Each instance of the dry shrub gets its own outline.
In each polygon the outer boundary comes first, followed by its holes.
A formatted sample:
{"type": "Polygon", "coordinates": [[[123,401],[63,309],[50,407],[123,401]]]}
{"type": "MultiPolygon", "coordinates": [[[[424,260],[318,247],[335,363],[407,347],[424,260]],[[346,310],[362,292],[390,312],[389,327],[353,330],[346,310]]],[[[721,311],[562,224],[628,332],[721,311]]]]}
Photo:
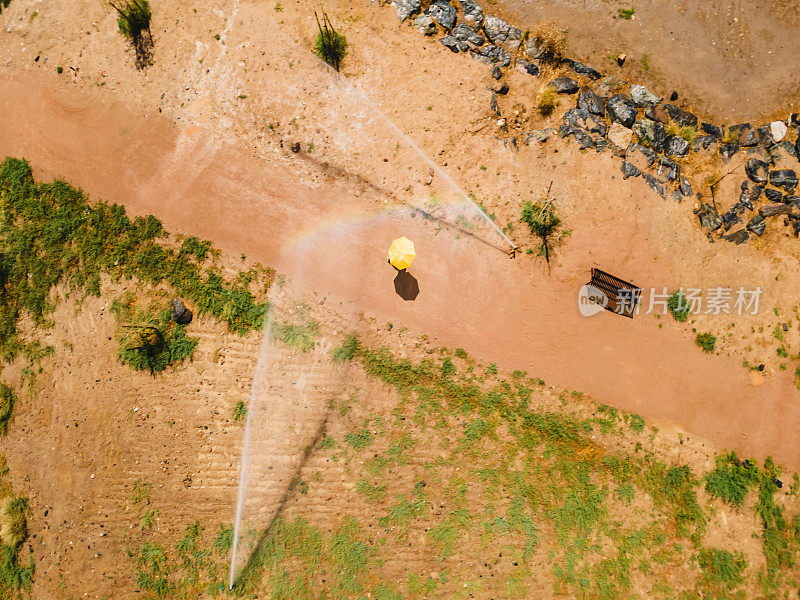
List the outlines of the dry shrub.
{"type": "Polygon", "coordinates": [[[9,496],[3,499],[0,509],[0,541],[2,541],[3,545],[15,548],[25,540],[27,536],[27,525],[25,515],[25,510],[27,506],[25,499],[16,499],[9,496]]]}
{"type": "Polygon", "coordinates": [[[566,32],[557,26],[554,22],[545,20],[539,23],[534,34],[534,40],[537,46],[543,53],[542,59],[553,61],[555,62],[559,60],[566,48],[567,40],[566,32]]]}
{"type": "Polygon", "coordinates": [[[543,116],[548,116],[553,113],[558,104],[558,99],[556,91],[551,86],[543,86],[539,94],[537,101],[537,111],[543,116]]]}

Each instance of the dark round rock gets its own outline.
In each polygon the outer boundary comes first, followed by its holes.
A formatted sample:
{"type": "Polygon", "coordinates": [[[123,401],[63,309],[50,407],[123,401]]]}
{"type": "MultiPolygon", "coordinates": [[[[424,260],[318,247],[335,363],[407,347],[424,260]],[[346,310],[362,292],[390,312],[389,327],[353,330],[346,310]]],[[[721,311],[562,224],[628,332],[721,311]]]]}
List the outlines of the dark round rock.
{"type": "Polygon", "coordinates": [[[670,96],[670,100],[671,102],[675,102],[678,98],[679,97],[677,91],[673,91],[670,96]]]}
{"type": "MultiPolygon", "coordinates": [[[[495,80],[499,80],[502,76],[502,70],[499,66],[495,65],[494,64],[492,71],[492,76],[495,80]]],[[[459,27],[461,26],[460,24],[459,27]]]]}
{"type": "Polygon", "coordinates": [[[606,109],[610,118],[628,128],[632,128],[635,122],[637,114],[637,109],[633,101],[623,94],[616,94],[609,99],[606,104],[606,109]]]}
{"type": "Polygon", "coordinates": [[[555,79],[549,84],[557,93],[568,94],[573,94],[579,91],[579,84],[573,79],[566,76],[562,76],[555,79]]]}
{"type": "Polygon", "coordinates": [[[193,315],[192,311],[187,307],[184,304],[179,298],[172,298],[171,302],[172,314],[172,318],[174,322],[180,325],[187,325],[192,322],[193,315]]]}

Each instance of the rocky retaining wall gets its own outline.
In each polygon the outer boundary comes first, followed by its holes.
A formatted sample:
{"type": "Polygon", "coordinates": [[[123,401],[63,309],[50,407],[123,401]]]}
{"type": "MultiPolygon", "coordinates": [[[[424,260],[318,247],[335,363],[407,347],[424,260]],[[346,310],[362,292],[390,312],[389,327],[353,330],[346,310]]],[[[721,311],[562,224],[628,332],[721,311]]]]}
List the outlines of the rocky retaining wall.
{"type": "MultiPolygon", "coordinates": [[[[787,226],[796,238],[800,232],[800,196],[794,195],[799,181],[796,171],[800,150],[800,117],[794,113],[785,120],[757,126],[746,123],[723,127],[699,120],[698,116],[674,104],[677,93],[667,102],[640,85],[632,84],[615,76],[604,77],[598,70],[570,58],[559,58],[556,65],[567,68],[574,76],[560,76],[548,83],[559,95],[576,97],[576,106],[566,111],[558,131],[547,129],[520,133],[503,140],[506,145],[516,149],[518,143],[544,142],[557,133],[562,138],[571,137],[583,148],[611,152],[620,159],[623,178],[642,177],[659,196],[679,202],[688,197],[696,197],[695,212],[710,241],[721,239],[740,244],[754,236],[762,236],[768,227],[787,226]],[[720,213],[715,199],[695,193],[676,160],[694,152],[706,154],[710,159],[717,152],[725,163],[740,151],[749,155],[739,197],[728,210],[720,213]]],[[[513,68],[533,77],[540,77],[543,59],[552,61],[537,44],[535,39],[498,17],[485,15],[482,6],[473,0],[437,0],[424,6],[420,0],[392,0],[401,21],[410,20],[423,35],[439,36],[439,42],[455,53],[466,53],[493,69],[493,75],[499,82],[505,69],[513,68]]],[[[493,87],[490,108],[495,116],[501,117],[496,95],[508,93],[508,84],[499,83],[493,87]]]]}

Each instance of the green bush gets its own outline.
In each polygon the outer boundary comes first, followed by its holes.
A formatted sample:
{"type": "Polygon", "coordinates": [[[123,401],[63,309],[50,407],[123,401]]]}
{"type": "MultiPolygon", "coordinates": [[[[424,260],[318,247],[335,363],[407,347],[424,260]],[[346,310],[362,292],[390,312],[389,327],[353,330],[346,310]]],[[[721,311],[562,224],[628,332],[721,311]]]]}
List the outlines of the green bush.
{"type": "Polygon", "coordinates": [[[716,337],[709,333],[697,333],[695,340],[696,345],[701,348],[705,352],[709,353],[714,351],[716,341],[716,337]]]}
{"type": "Polygon", "coordinates": [[[246,404],[241,400],[239,400],[234,407],[233,412],[233,420],[237,422],[244,420],[246,418],[248,410],[246,404]]]}
{"type": "Polygon", "coordinates": [[[750,488],[758,484],[760,476],[758,466],[750,460],[740,461],[735,452],[731,452],[729,455],[716,457],[716,468],[706,475],[706,489],[710,494],[723,500],[735,506],[741,506],[750,488]]]}
{"type": "Polygon", "coordinates": [[[744,579],[743,573],[747,565],[746,559],[743,553],[738,551],[732,552],[715,548],[703,548],[698,555],[698,562],[703,572],[704,578],[711,584],[728,590],[732,590],[742,583],[744,579]]]}
{"type": "Polygon", "coordinates": [[[116,301],[111,306],[117,317],[128,321],[121,326],[122,333],[118,338],[119,347],[118,354],[119,361],[136,370],[147,370],[152,374],[164,371],[167,367],[192,357],[199,339],[186,336],[186,326],[174,323],[169,307],[156,315],[141,311],[134,313],[131,307],[116,301]]]}
{"type": "Polygon", "coordinates": [[[317,22],[319,31],[315,41],[315,52],[319,58],[333,67],[336,71],[340,70],[341,63],[345,57],[347,52],[347,42],[345,36],[336,31],[332,25],[326,13],[323,12],[321,23],[317,17],[317,22]]]}
{"type": "Polygon", "coordinates": [[[151,12],[148,0],[110,0],[108,4],[118,12],[117,21],[120,33],[131,41],[136,54],[137,67],[142,68],[148,65],[151,61],[152,56],[153,38],[150,30],[151,12]]]}
{"type": "Polygon", "coordinates": [[[630,9],[626,9],[622,8],[618,9],[618,16],[623,19],[628,20],[632,19],[635,13],[635,7],[631,7],[630,9]]]}
{"type": "Polygon", "coordinates": [[[215,264],[216,251],[211,251],[208,243],[189,238],[179,244],[164,231],[161,222],[151,215],[130,220],[122,206],[99,203],[89,204],[82,192],[61,181],[45,184],[35,182],[27,161],[8,158],[0,166],[0,211],[4,218],[0,234],[0,278],[4,283],[4,292],[0,297],[0,358],[10,361],[37,341],[26,339],[17,326],[24,313],[39,327],[52,325],[47,317],[55,308],[54,287],[62,285],[71,290],[99,296],[101,275],[107,276],[113,281],[138,280],[141,284],[155,286],[167,283],[179,295],[194,302],[199,314],[209,314],[226,323],[229,329],[241,335],[262,327],[269,303],[256,301],[249,287],[262,281],[265,294],[273,272],[259,267],[240,273],[230,281],[222,277],[215,264]]]}
{"type": "Polygon", "coordinates": [[[359,349],[359,344],[357,336],[354,332],[344,338],[341,346],[332,350],[332,360],[338,363],[353,360],[357,354],[359,349]]]}
{"type": "Polygon", "coordinates": [[[561,223],[561,219],[557,214],[554,204],[549,201],[527,201],[523,208],[521,220],[529,226],[531,233],[541,240],[541,249],[549,264],[549,247],[552,239],[561,223]]]}
{"type": "Polygon", "coordinates": [[[688,303],[682,290],[680,290],[673,293],[669,298],[667,303],[667,307],[675,320],[681,322],[685,322],[690,314],[690,308],[688,303]]]}

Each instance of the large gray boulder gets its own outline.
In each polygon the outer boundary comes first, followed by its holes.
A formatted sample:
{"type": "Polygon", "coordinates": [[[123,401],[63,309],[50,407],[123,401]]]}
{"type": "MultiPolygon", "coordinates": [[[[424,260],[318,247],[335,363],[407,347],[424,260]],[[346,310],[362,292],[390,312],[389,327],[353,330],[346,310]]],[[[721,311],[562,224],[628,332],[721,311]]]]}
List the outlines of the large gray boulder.
{"type": "Polygon", "coordinates": [[[642,143],[647,145],[654,150],[659,153],[664,151],[667,134],[664,127],[661,123],[645,118],[635,122],[633,129],[634,133],[638,136],[642,143]]]}
{"type": "Polygon", "coordinates": [[[681,109],[671,104],[664,104],[663,107],[669,115],[672,120],[679,125],[693,127],[697,127],[698,121],[697,116],[681,109]]]}
{"type": "Polygon", "coordinates": [[[565,58],[561,62],[571,68],[577,73],[593,80],[601,79],[602,75],[597,70],[576,60],[565,58]]]}
{"type": "Polygon", "coordinates": [[[415,28],[416,28],[422,33],[427,36],[435,35],[436,31],[436,25],[434,19],[430,15],[424,14],[415,18],[413,23],[415,28]]]}
{"type": "Polygon", "coordinates": [[[450,30],[456,25],[457,14],[455,8],[446,0],[436,0],[426,9],[425,13],[433,18],[439,25],[448,30],[450,30]]]}
{"type": "Polygon", "coordinates": [[[472,57],[481,62],[490,66],[492,66],[496,64],[502,67],[509,67],[511,60],[511,55],[502,48],[491,44],[485,44],[477,50],[472,52],[472,57]]]}
{"type": "Polygon", "coordinates": [[[676,135],[669,135],[665,141],[665,153],[674,156],[684,156],[690,151],[690,143],[681,137],[676,135]]]}
{"type": "Polygon", "coordinates": [[[629,98],[623,94],[616,94],[610,98],[606,104],[606,109],[611,120],[618,122],[630,129],[634,124],[636,119],[637,111],[635,104],[629,98]]]}
{"type": "Polygon", "coordinates": [[[466,44],[469,49],[475,50],[481,47],[485,43],[485,39],[465,23],[460,23],[452,30],[452,36],[461,43],[459,46],[462,51],[464,51],[462,44],[466,44]]]}
{"type": "Polygon", "coordinates": [[[578,83],[572,78],[565,76],[561,76],[550,82],[549,86],[553,88],[557,93],[568,94],[573,94],[579,91],[578,83]]]}
{"type": "Polygon", "coordinates": [[[710,205],[701,202],[700,208],[697,212],[701,225],[701,226],[709,228],[712,232],[718,229],[722,226],[722,219],[717,210],[710,205]]]}
{"type": "Polygon", "coordinates": [[[512,26],[501,18],[493,16],[487,16],[484,21],[483,27],[487,37],[492,43],[503,48],[508,51],[513,52],[519,48],[522,38],[522,30],[512,26]]]}
{"type": "Polygon", "coordinates": [[[421,10],[421,0],[392,0],[392,5],[395,6],[401,23],[421,10]]]}
{"type": "Polygon", "coordinates": [[[460,0],[460,2],[464,16],[464,21],[469,25],[477,28],[483,24],[484,18],[483,7],[473,0],[460,0]]]}
{"type": "Polygon", "coordinates": [[[791,192],[797,187],[798,179],[796,172],[789,169],[785,169],[781,170],[774,170],[769,173],[769,182],[776,187],[783,187],[786,191],[791,192]]]}
{"type": "Polygon", "coordinates": [[[577,106],[589,112],[602,117],[605,116],[605,105],[606,99],[602,97],[586,86],[584,86],[580,89],[577,101],[577,106]]]}
{"type": "Polygon", "coordinates": [[[660,101],[660,98],[643,86],[634,83],[631,87],[631,98],[636,105],[640,107],[656,104],[660,101]]]}

